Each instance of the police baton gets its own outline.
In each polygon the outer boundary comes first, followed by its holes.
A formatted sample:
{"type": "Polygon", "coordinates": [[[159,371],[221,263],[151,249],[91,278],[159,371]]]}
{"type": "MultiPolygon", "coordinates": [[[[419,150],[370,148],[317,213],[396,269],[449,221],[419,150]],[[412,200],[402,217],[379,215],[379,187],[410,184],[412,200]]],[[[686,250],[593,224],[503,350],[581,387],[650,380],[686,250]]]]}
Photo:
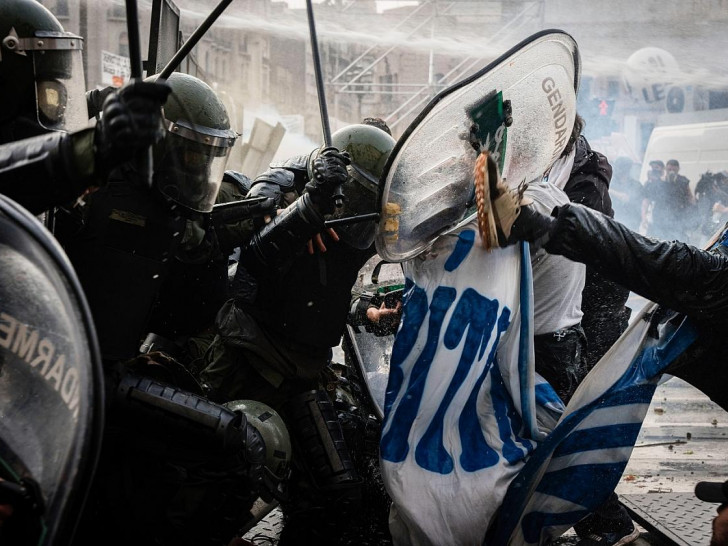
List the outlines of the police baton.
{"type": "Polygon", "coordinates": [[[380,219],[380,214],[376,212],[368,213],[345,217],[338,218],[327,220],[324,223],[325,227],[328,228],[344,226],[359,223],[371,221],[378,222],[380,219]]]}
{"type": "MultiPolygon", "coordinates": [[[[127,32],[129,48],[131,81],[132,85],[136,82],[142,82],[142,63],[137,4],[137,0],[126,0],[126,10],[127,32]]],[[[152,148],[151,146],[139,155],[137,159],[137,167],[141,178],[150,189],[152,186],[152,175],[153,171],[152,154],[152,148]]]]}
{"type": "MultiPolygon", "coordinates": [[[[325,147],[330,147],[332,143],[323,77],[323,72],[321,66],[316,29],[313,11],[312,0],[307,0],[307,13],[312,53],[316,86],[321,118],[324,143],[325,147]]],[[[344,199],[343,190],[340,184],[334,191],[333,195],[334,203],[337,208],[343,207],[344,199]]]]}

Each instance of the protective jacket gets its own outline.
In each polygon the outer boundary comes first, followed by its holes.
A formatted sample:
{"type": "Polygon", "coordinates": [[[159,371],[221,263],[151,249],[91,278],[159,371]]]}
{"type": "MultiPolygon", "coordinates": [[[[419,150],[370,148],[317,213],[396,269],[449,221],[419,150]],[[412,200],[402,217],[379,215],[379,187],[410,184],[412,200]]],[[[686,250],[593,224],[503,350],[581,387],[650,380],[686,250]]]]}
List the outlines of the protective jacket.
{"type": "MultiPolygon", "coordinates": [[[[305,244],[300,244],[296,252],[282,260],[273,272],[267,266],[256,272],[256,266],[242,258],[242,262],[255,277],[257,292],[255,300],[252,304],[244,303],[246,310],[271,332],[281,337],[286,343],[303,348],[310,347],[321,351],[337,345],[342,335],[348,314],[352,287],[359,271],[366,261],[376,253],[373,246],[363,250],[356,249],[342,242],[336,242],[325,232],[322,236],[327,248],[326,252],[307,253],[305,244]]],[[[291,192],[300,193],[300,183],[296,179],[306,177],[299,169],[288,167],[271,171],[257,178],[250,195],[280,195],[291,192]],[[294,176],[272,176],[275,172],[285,170],[294,176]],[[288,181],[289,186],[281,183],[281,179],[288,181]]]]}
{"type": "MultiPolygon", "coordinates": [[[[546,250],[586,264],[602,275],[674,312],[686,315],[693,321],[699,332],[697,340],[669,367],[668,372],[689,382],[701,390],[724,409],[728,409],[728,392],[725,388],[728,370],[722,337],[728,316],[728,224],[723,230],[716,244],[707,252],[681,242],[667,242],[646,237],[632,231],[605,215],[591,211],[582,206],[571,204],[557,209],[556,221],[552,227],[546,250]]],[[[669,313],[663,312],[665,319],[669,318],[669,313]]]]}

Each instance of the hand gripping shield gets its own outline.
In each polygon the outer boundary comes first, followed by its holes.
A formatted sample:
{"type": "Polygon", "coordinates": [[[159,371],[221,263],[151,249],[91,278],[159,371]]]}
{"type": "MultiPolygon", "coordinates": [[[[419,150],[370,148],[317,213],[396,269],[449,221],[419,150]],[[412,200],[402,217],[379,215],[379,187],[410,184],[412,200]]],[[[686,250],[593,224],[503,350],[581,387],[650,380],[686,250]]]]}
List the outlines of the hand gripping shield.
{"type": "Polygon", "coordinates": [[[570,137],[576,113],[576,97],[580,76],[580,63],[577,45],[571,36],[559,30],[546,30],[531,36],[477,73],[438,94],[406,130],[391,154],[382,176],[378,206],[381,216],[375,241],[378,252],[387,261],[398,262],[404,261],[424,251],[441,235],[473,219],[477,213],[473,177],[476,159],[481,151],[488,151],[493,156],[509,186],[514,187],[541,177],[561,154],[570,137]]]}

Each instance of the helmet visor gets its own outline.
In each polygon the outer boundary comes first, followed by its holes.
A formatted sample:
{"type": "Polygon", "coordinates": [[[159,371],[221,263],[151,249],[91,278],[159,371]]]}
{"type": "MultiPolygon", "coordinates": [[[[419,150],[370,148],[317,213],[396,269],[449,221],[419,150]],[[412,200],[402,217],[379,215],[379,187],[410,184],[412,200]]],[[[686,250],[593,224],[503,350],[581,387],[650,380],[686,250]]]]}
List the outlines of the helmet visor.
{"type": "Polygon", "coordinates": [[[225,146],[211,145],[179,135],[173,128],[184,129],[179,124],[171,124],[161,147],[161,152],[155,160],[155,179],[158,189],[170,199],[191,210],[204,213],[212,211],[223,177],[226,164],[234,139],[220,139],[216,143],[231,143],[225,146]]]}
{"type": "Polygon", "coordinates": [[[68,50],[33,51],[33,58],[38,122],[44,129],[70,132],[86,128],[89,119],[86,101],[81,49],[68,50]]]}

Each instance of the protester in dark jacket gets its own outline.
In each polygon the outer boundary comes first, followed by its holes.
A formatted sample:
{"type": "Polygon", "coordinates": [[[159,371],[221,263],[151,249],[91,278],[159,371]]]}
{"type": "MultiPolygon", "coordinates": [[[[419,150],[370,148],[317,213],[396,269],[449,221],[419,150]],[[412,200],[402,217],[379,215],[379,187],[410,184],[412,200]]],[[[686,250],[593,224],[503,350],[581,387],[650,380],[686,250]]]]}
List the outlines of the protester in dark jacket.
{"type": "Polygon", "coordinates": [[[523,207],[511,230],[511,241],[520,240],[538,241],[548,252],[564,256],[592,267],[603,275],[627,287],[636,293],[662,306],[661,316],[665,319],[670,318],[669,310],[682,314],[690,318],[697,331],[697,339],[668,367],[667,372],[693,384],[723,408],[728,410],[728,360],[722,338],[728,319],[728,223],[714,238],[710,250],[702,250],[680,241],[666,242],[640,235],[604,215],[575,204],[569,204],[554,210],[553,217],[544,216],[528,207],[523,207]]]}

